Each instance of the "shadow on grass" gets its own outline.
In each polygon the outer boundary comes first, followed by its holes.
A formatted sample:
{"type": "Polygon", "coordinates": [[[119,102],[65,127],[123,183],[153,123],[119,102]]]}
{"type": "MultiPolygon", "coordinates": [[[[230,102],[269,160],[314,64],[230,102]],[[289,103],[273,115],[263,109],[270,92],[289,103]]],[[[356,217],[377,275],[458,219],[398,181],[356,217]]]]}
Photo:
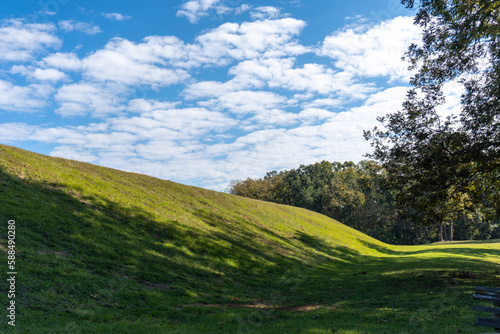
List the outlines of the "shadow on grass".
{"type": "Polygon", "coordinates": [[[400,252],[392,250],[384,246],[377,244],[364,240],[360,240],[361,243],[367,247],[371,249],[375,250],[379,253],[389,255],[400,255],[400,252]]]}
{"type": "Polygon", "coordinates": [[[334,258],[337,258],[345,260],[351,260],[359,255],[358,251],[342,246],[333,246],[324,241],[324,240],[314,236],[312,236],[301,231],[296,231],[296,238],[302,242],[309,247],[317,251],[328,255],[334,258]]]}

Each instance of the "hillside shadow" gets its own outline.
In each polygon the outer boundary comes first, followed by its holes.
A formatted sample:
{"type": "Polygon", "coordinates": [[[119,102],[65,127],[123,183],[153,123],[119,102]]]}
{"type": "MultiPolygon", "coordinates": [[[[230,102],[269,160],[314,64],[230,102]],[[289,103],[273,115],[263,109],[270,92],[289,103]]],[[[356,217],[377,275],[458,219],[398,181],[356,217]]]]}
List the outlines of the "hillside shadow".
{"type": "Polygon", "coordinates": [[[296,238],[306,245],[315,250],[319,252],[324,253],[330,256],[335,258],[339,258],[345,260],[349,260],[360,255],[359,251],[343,246],[334,246],[317,237],[312,236],[301,231],[295,231],[296,238]]]}
{"type": "MultiPolygon", "coordinates": [[[[315,251],[314,259],[311,260],[311,264],[316,263],[320,260],[325,261],[335,259],[340,259],[344,261],[349,261],[359,255],[358,251],[342,246],[333,246],[327,243],[323,240],[298,230],[296,230],[293,237],[286,238],[276,233],[258,222],[252,222],[242,217],[236,215],[229,218],[217,213],[204,210],[196,210],[191,213],[202,221],[217,229],[210,232],[212,240],[213,238],[226,241],[231,245],[231,249],[242,249],[248,254],[256,255],[267,261],[278,262],[290,265],[298,260],[288,251],[297,245],[296,241],[300,242],[308,252],[315,251]]],[[[234,251],[230,256],[234,256],[234,251]]]]}
{"type": "Polygon", "coordinates": [[[361,240],[360,238],[360,243],[367,247],[376,251],[379,253],[389,255],[399,255],[400,253],[396,251],[390,249],[384,246],[370,242],[366,240],[361,240]]]}

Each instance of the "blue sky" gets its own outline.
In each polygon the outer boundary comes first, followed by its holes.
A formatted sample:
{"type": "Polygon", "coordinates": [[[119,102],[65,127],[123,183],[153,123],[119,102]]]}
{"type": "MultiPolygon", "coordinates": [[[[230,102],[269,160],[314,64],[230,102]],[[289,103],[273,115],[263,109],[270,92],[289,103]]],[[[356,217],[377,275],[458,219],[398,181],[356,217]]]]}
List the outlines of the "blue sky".
{"type": "Polygon", "coordinates": [[[398,0],[316,0],[250,1],[229,0],[144,1],[4,0],[0,5],[0,142],[45,154],[79,160],[217,190],[224,190],[231,180],[264,176],[267,171],[293,168],[318,161],[359,161],[371,148],[361,134],[377,125],[376,118],[399,109],[408,87],[409,73],[400,59],[410,42],[419,42],[420,30],[412,24],[412,13],[401,6],[398,0]]]}

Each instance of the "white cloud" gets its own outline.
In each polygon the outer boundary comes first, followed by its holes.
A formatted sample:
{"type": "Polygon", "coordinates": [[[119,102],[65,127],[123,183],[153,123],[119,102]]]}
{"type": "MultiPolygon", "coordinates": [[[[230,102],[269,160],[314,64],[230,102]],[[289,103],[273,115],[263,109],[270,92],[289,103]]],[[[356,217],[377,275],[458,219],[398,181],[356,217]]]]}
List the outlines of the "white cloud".
{"type": "Polygon", "coordinates": [[[323,65],[312,63],[306,64],[299,68],[294,68],[294,58],[281,59],[275,58],[255,60],[244,61],[231,69],[229,73],[236,76],[251,77],[257,80],[261,80],[267,84],[269,88],[280,88],[298,91],[308,91],[321,94],[329,94],[334,92],[341,93],[345,95],[358,96],[362,97],[371,90],[367,87],[359,84],[356,90],[352,89],[354,83],[352,78],[342,73],[335,72],[330,68],[323,65]]]}
{"type": "Polygon", "coordinates": [[[4,123],[0,125],[0,139],[2,142],[19,141],[25,140],[31,136],[35,132],[39,130],[39,128],[34,126],[29,125],[24,123],[4,123]]]}
{"type": "Polygon", "coordinates": [[[46,69],[38,68],[34,68],[31,66],[28,67],[23,65],[16,65],[12,67],[11,73],[18,73],[39,81],[57,82],[69,78],[66,74],[56,69],[50,68],[46,69]]]}
{"type": "Polygon", "coordinates": [[[335,113],[322,109],[314,108],[307,108],[309,109],[304,109],[298,113],[288,112],[278,109],[270,109],[242,122],[245,131],[255,131],[261,129],[274,129],[282,127],[289,128],[299,125],[306,126],[323,123],[327,119],[333,117],[335,113]]]}
{"type": "Polygon", "coordinates": [[[307,120],[308,119],[322,119],[320,120],[331,118],[335,116],[337,114],[330,111],[323,109],[309,107],[303,110],[299,113],[299,117],[307,120]]]}
{"type": "Polygon", "coordinates": [[[99,26],[91,24],[92,23],[82,22],[76,22],[72,20],[63,20],[58,22],[58,25],[60,29],[66,32],[78,31],[89,35],[94,35],[102,32],[102,31],[99,26]]]}
{"type": "Polygon", "coordinates": [[[304,102],[304,107],[307,108],[316,108],[320,107],[335,108],[341,105],[343,101],[339,99],[327,98],[323,98],[325,99],[317,99],[313,101],[309,101],[305,103],[304,102]]]}
{"type": "MultiPolygon", "coordinates": [[[[132,144],[137,143],[137,137],[129,133],[112,130],[107,123],[102,123],[86,126],[74,126],[46,128],[32,127],[31,133],[27,139],[30,140],[36,140],[47,143],[56,143],[62,145],[68,152],[70,147],[77,151],[84,150],[89,153],[96,150],[95,156],[99,156],[99,152],[104,152],[118,148],[124,148],[133,149],[132,144]]],[[[121,152],[126,156],[126,152],[121,152]]]]}
{"type": "Polygon", "coordinates": [[[57,12],[53,11],[42,11],[39,13],[42,13],[49,16],[53,16],[57,15],[57,12]]]}
{"type": "Polygon", "coordinates": [[[209,11],[214,10],[219,14],[227,13],[231,9],[226,6],[220,4],[221,0],[190,0],[185,2],[177,12],[178,17],[184,16],[192,23],[197,23],[199,20],[201,18],[209,15],[209,11]]]}
{"type": "Polygon", "coordinates": [[[56,69],[50,69],[52,68],[46,69],[36,68],[33,72],[32,76],[38,80],[43,81],[50,81],[55,82],[66,79],[68,76],[64,73],[56,69]]]}
{"type": "Polygon", "coordinates": [[[282,16],[280,9],[272,6],[262,6],[253,8],[247,4],[242,4],[238,6],[242,1],[234,1],[231,5],[231,1],[211,0],[190,0],[185,2],[177,12],[177,17],[185,17],[192,23],[197,23],[200,19],[209,15],[214,12],[218,15],[233,13],[239,15],[247,11],[251,10],[250,15],[253,20],[275,19],[282,16]]]}
{"type": "Polygon", "coordinates": [[[198,136],[206,134],[209,132],[213,131],[217,132],[229,129],[231,127],[237,125],[236,121],[227,115],[220,112],[213,111],[203,108],[183,108],[185,109],[155,110],[145,114],[143,116],[163,122],[163,128],[170,129],[177,131],[184,137],[198,136]]]}
{"type": "Polygon", "coordinates": [[[138,155],[143,158],[150,160],[156,161],[161,160],[169,160],[177,158],[181,156],[186,156],[189,154],[198,153],[205,147],[199,143],[187,142],[183,142],[181,146],[177,141],[165,140],[160,140],[153,140],[145,144],[138,145],[137,150],[138,155]]]}
{"type": "Polygon", "coordinates": [[[120,21],[127,20],[131,18],[130,16],[124,15],[120,13],[102,13],[103,16],[108,19],[113,20],[120,21]]]}
{"type": "Polygon", "coordinates": [[[55,112],[66,117],[87,115],[89,112],[95,117],[101,117],[106,115],[119,113],[126,108],[123,104],[126,94],[129,92],[127,88],[121,85],[111,84],[107,84],[103,85],[90,83],[76,83],[62,86],[58,91],[55,96],[56,101],[61,105],[55,112]]]}
{"type": "Polygon", "coordinates": [[[51,156],[58,157],[64,157],[62,158],[91,163],[97,162],[99,158],[89,150],[82,148],[76,148],[75,146],[65,145],[57,146],[50,154],[51,156]]]}
{"type": "Polygon", "coordinates": [[[452,81],[454,82],[449,82],[443,85],[443,92],[445,97],[445,103],[437,108],[438,113],[441,117],[446,118],[450,116],[459,116],[462,108],[461,101],[461,96],[465,93],[465,89],[463,85],[456,81],[452,81]]]}
{"type": "Polygon", "coordinates": [[[10,111],[33,112],[39,111],[43,107],[47,105],[46,99],[50,92],[51,88],[47,86],[34,84],[25,86],[18,86],[6,81],[0,79],[0,109],[10,111]]]}
{"type": "Polygon", "coordinates": [[[266,58],[271,57],[292,56],[307,53],[310,49],[301,45],[295,40],[293,40],[294,36],[298,35],[306,25],[304,21],[291,18],[285,18],[277,20],[267,20],[251,22],[245,22],[241,24],[231,23],[226,23],[196,38],[196,42],[200,45],[200,49],[197,55],[198,62],[203,63],[209,63],[224,64],[231,60],[241,60],[265,57],[266,58]]]}
{"type": "Polygon", "coordinates": [[[82,131],[82,128],[78,129],[67,127],[56,127],[52,128],[41,128],[34,132],[30,135],[29,139],[43,142],[52,143],[56,143],[68,145],[82,145],[86,143],[85,139],[86,135],[85,131],[82,131]]]}
{"type": "Polygon", "coordinates": [[[59,21],[58,23],[59,29],[60,29],[66,32],[69,32],[74,30],[74,25],[72,21],[73,20],[66,20],[64,21],[59,21]]]}
{"type": "Polygon", "coordinates": [[[128,106],[128,110],[130,111],[142,113],[160,109],[171,109],[173,108],[181,102],[164,102],[155,100],[139,99],[134,99],[129,101],[128,106]]]}
{"type": "Polygon", "coordinates": [[[75,53],[65,53],[57,52],[59,53],[52,54],[42,59],[41,63],[43,67],[44,66],[51,67],[63,70],[75,71],[80,70],[82,66],[82,62],[75,53]]]}
{"type": "Polygon", "coordinates": [[[286,126],[287,127],[292,126],[298,123],[300,118],[297,114],[289,112],[279,109],[268,109],[263,112],[261,112],[253,117],[243,122],[244,127],[242,128],[246,131],[253,131],[264,128],[265,129],[269,128],[269,129],[286,126]]]}
{"type": "Polygon", "coordinates": [[[169,57],[176,58],[175,50],[178,46],[179,39],[173,38],[147,38],[146,43],[136,44],[120,38],[114,38],[102,49],[83,59],[84,74],[93,80],[102,81],[112,81],[127,85],[140,85],[163,86],[177,83],[190,77],[185,70],[169,68],[163,65],[169,57]]]}
{"type": "Polygon", "coordinates": [[[421,36],[421,30],[413,24],[413,17],[397,17],[391,20],[383,22],[375,26],[367,27],[348,28],[334,33],[330,36],[326,37],[321,47],[318,51],[318,54],[330,57],[334,60],[335,66],[353,75],[367,77],[371,77],[388,76],[392,79],[408,79],[410,74],[407,70],[408,65],[400,59],[411,43],[419,43],[421,36]]]}
{"type": "Polygon", "coordinates": [[[278,108],[284,105],[286,99],[279,95],[271,92],[259,91],[239,91],[227,93],[221,96],[217,99],[210,100],[206,102],[199,102],[200,105],[205,105],[217,109],[226,109],[228,112],[242,115],[249,114],[257,114],[264,113],[270,110],[278,108]]]}
{"type": "Polygon", "coordinates": [[[111,39],[106,46],[83,59],[84,74],[87,78],[98,81],[112,81],[128,85],[140,85],[163,86],[179,83],[189,78],[187,71],[180,68],[187,69],[204,65],[221,66],[236,60],[250,59],[260,57],[295,55],[310,51],[293,39],[305,25],[303,21],[287,18],[286,19],[249,22],[238,24],[226,23],[197,37],[194,44],[187,44],[176,37],[170,36],[151,36],[144,39],[142,43],[136,43],[120,38],[111,39]]]}
{"type": "Polygon", "coordinates": [[[281,16],[281,10],[278,8],[270,6],[263,6],[253,9],[250,15],[252,19],[256,20],[271,19],[275,19],[281,16]]]}
{"type": "Polygon", "coordinates": [[[265,84],[259,79],[256,80],[251,78],[245,78],[249,80],[240,80],[241,76],[223,83],[214,81],[206,81],[194,83],[188,86],[184,91],[184,93],[187,99],[194,99],[214,97],[219,97],[228,93],[247,89],[252,88],[262,88],[265,84]]]}
{"type": "Polygon", "coordinates": [[[4,20],[0,22],[0,60],[11,61],[25,61],[32,60],[34,56],[40,53],[44,53],[49,48],[53,48],[57,49],[61,46],[62,42],[55,34],[56,29],[53,23],[39,24],[32,24],[26,23],[22,20],[18,19],[11,19],[9,20],[4,20]]]}
{"type": "MultiPolygon", "coordinates": [[[[242,61],[227,72],[235,78],[223,83],[211,81],[194,83],[187,87],[184,92],[187,98],[217,97],[235,91],[253,89],[260,89],[266,86],[271,89],[284,89],[292,91],[300,91],[315,94],[329,95],[333,93],[348,99],[359,99],[366,98],[373,90],[371,83],[358,83],[347,72],[337,72],[323,65],[312,63],[304,64],[301,68],[294,67],[295,58],[269,58],[242,61]]],[[[308,94],[307,99],[313,96],[308,94]]]]}
{"type": "Polygon", "coordinates": [[[235,13],[236,15],[240,15],[245,12],[251,9],[252,7],[250,5],[246,4],[242,4],[236,8],[235,13]]]}

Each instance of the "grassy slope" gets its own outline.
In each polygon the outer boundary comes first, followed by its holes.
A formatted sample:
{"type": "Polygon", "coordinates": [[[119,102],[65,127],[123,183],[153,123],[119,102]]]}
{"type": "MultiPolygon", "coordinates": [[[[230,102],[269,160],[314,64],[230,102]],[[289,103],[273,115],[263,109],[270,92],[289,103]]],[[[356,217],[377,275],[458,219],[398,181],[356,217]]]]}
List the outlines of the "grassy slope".
{"type": "MultiPolygon", "coordinates": [[[[306,210],[256,201],[78,162],[48,157],[0,145],[0,246],[6,251],[7,220],[15,219],[17,236],[17,325],[15,329],[8,327],[3,319],[0,324],[0,331],[26,333],[237,333],[473,333],[479,330],[472,325],[477,314],[471,311],[473,285],[497,285],[500,272],[500,245],[496,243],[459,243],[412,247],[397,247],[382,243],[326,217],[306,210]]],[[[7,305],[7,282],[0,282],[0,305],[7,305]]]]}

